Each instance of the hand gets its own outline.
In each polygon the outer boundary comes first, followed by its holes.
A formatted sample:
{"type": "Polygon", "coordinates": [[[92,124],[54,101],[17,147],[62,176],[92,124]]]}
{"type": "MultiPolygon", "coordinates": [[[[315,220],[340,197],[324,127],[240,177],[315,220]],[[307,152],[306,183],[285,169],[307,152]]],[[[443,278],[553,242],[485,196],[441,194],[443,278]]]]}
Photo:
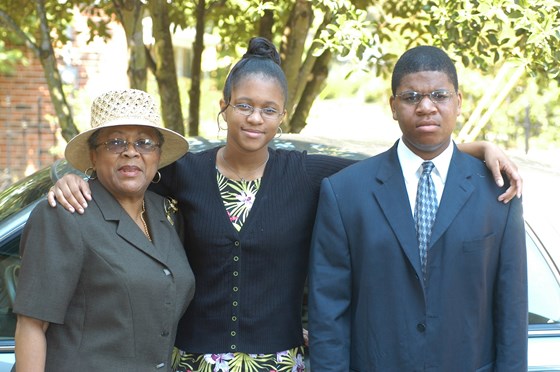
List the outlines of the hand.
{"type": "Polygon", "coordinates": [[[309,339],[308,330],[304,328],[303,329],[303,334],[304,344],[307,348],[309,345],[309,339]]]}
{"type": "Polygon", "coordinates": [[[492,173],[496,183],[500,187],[504,187],[504,181],[502,175],[503,172],[508,178],[510,182],[510,185],[506,191],[498,197],[498,200],[504,203],[507,203],[515,197],[521,197],[523,186],[523,180],[519,172],[517,167],[499,147],[489,143],[484,155],[486,164],[489,169],[492,173]]]}
{"type": "Polygon", "coordinates": [[[83,214],[88,205],[86,201],[91,201],[91,194],[89,186],[87,182],[77,175],[73,174],[67,174],[57,181],[55,185],[50,189],[47,195],[48,202],[52,207],[56,207],[57,202],[61,204],[64,208],[72,213],[76,211],[80,214],[83,214]]]}

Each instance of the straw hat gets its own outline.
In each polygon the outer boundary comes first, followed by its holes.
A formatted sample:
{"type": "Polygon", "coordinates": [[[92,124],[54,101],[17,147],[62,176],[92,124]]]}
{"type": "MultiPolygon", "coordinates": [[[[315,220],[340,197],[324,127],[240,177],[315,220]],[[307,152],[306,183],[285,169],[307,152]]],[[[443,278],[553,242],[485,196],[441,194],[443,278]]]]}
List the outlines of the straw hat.
{"type": "Polygon", "coordinates": [[[156,128],[163,136],[164,140],[161,150],[160,162],[158,168],[162,168],[178,159],[188,151],[189,146],[185,137],[171,130],[162,127],[161,120],[158,108],[152,96],[143,91],[134,89],[108,91],[94,99],[91,110],[91,128],[77,135],[68,142],[65,151],[65,158],[74,168],[83,171],[92,166],[88,144],[88,139],[96,130],[107,127],[126,125],[138,125],[156,128]]]}

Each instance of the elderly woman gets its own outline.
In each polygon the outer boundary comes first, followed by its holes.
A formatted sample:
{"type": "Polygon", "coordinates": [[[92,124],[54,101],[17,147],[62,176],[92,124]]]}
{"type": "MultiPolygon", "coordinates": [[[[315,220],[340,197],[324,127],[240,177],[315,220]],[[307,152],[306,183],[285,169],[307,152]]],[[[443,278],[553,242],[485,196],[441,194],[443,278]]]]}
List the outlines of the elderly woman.
{"type": "Polygon", "coordinates": [[[161,179],[158,169],[175,161],[188,151],[187,140],[179,134],[161,127],[159,113],[152,97],[141,91],[129,89],[104,93],[93,102],[91,120],[92,128],[76,136],[67,145],[65,155],[70,164],[91,176],[90,184],[95,196],[87,212],[82,215],[68,213],[62,208],[52,208],[45,202],[38,205],[29,219],[21,243],[22,263],[14,312],[17,313],[16,344],[17,371],[125,371],[170,370],[172,351],[178,322],[194,295],[194,277],[174,225],[174,209],[168,200],[147,190],[148,185],[161,179]]]}

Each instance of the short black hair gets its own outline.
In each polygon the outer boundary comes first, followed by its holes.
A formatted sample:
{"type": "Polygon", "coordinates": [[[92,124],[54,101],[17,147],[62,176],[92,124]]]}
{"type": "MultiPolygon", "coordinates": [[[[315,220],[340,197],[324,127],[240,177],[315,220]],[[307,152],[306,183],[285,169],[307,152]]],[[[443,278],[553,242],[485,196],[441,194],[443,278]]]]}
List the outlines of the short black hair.
{"type": "Polygon", "coordinates": [[[450,57],[442,50],[436,47],[430,46],[419,46],[408,50],[399,58],[393,70],[391,85],[392,92],[394,96],[404,76],[413,73],[427,71],[436,71],[445,73],[448,77],[451,83],[454,85],[455,91],[458,91],[458,81],[457,72],[454,64],[450,57]]]}
{"type": "Polygon", "coordinates": [[[250,40],[247,52],[243,55],[242,59],[237,62],[231,70],[228,75],[225,82],[223,92],[223,99],[228,104],[230,103],[232,90],[241,80],[250,75],[261,75],[267,78],[271,78],[277,81],[281,86],[284,97],[284,105],[287,101],[288,95],[287,80],[285,74],[280,66],[280,56],[275,46],[268,39],[261,37],[255,37],[250,40]]]}

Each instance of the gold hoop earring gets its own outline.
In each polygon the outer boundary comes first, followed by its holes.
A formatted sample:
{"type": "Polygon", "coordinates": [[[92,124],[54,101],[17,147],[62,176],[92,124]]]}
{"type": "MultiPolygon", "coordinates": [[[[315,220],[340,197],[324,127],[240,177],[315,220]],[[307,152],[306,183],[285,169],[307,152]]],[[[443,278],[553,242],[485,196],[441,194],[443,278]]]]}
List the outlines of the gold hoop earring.
{"type": "Polygon", "coordinates": [[[84,172],[85,175],[87,176],[88,180],[95,180],[97,178],[95,169],[92,167],[88,167],[84,172]],[[90,172],[89,174],[87,173],[90,172]]]}
{"type": "Polygon", "coordinates": [[[161,181],[162,177],[160,172],[158,171],[157,170],[156,177],[157,175],[157,180],[154,178],[151,182],[155,184],[159,183],[161,181]]]}
{"type": "Polygon", "coordinates": [[[275,139],[277,139],[281,137],[283,133],[283,131],[280,125],[279,127],[278,125],[277,130],[277,134],[275,135],[275,139]]]}
{"type": "Polygon", "coordinates": [[[223,114],[223,112],[220,112],[217,117],[217,121],[218,131],[219,132],[222,130],[227,131],[227,120],[225,120],[225,118],[222,119],[226,122],[226,128],[222,128],[220,125],[220,116],[224,115],[223,114]]]}

